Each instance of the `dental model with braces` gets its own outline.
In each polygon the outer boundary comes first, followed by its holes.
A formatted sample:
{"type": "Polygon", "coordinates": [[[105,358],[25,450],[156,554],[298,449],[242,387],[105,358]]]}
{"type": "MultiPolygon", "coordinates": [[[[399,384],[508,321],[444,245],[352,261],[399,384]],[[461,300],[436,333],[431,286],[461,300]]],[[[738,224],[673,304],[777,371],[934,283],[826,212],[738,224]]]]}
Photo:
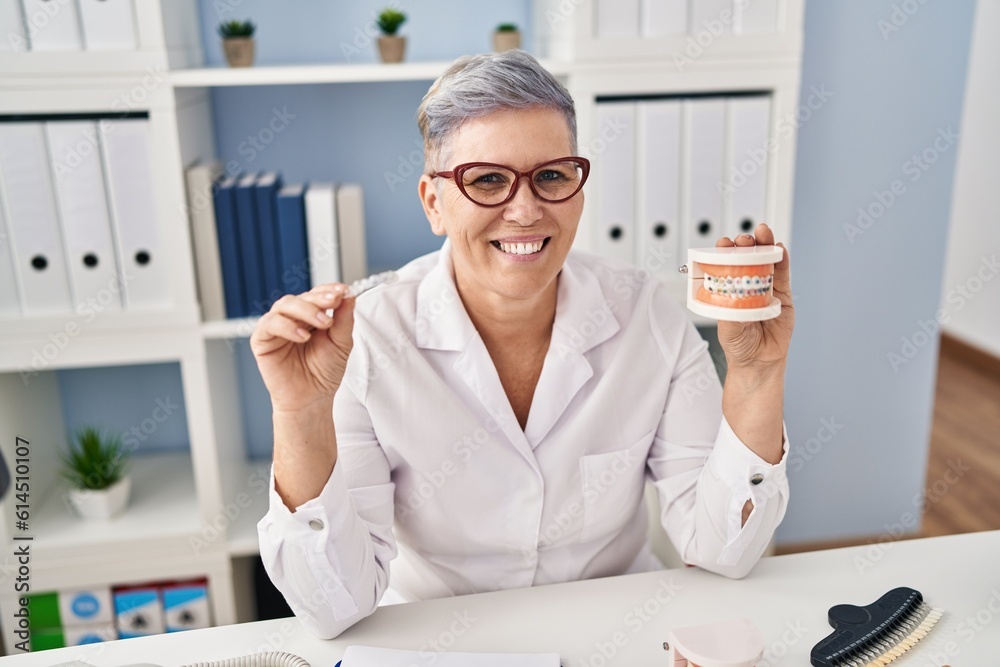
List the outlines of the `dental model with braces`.
{"type": "Polygon", "coordinates": [[[694,313],[716,320],[745,322],[772,319],[781,313],[781,303],[773,294],[773,279],[774,265],[783,258],[783,248],[775,246],[697,248],[688,249],[688,263],[678,270],[688,275],[687,296],[687,307],[694,313]]]}

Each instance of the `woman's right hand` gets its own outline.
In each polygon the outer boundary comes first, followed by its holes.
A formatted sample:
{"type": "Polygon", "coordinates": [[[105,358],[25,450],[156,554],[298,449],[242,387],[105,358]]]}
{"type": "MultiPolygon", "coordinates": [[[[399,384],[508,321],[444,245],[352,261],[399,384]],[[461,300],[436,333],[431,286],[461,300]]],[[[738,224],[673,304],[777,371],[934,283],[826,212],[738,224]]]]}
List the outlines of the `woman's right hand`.
{"type": "Polygon", "coordinates": [[[355,298],[344,298],[347,285],[327,282],[299,295],[284,295],[259,320],[250,338],[250,345],[275,410],[298,411],[317,405],[321,401],[331,401],[343,378],[352,344],[353,316],[355,298]],[[326,316],[326,309],[335,308],[333,319],[326,316]]]}

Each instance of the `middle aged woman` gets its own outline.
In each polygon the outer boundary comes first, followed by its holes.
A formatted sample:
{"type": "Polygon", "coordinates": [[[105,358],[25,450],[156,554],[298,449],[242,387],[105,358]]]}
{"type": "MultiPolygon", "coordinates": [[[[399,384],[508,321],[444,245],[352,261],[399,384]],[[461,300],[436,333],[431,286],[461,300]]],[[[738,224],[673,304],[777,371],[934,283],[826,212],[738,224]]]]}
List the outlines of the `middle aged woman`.
{"type": "MultiPolygon", "coordinates": [[[[419,599],[619,574],[660,567],[648,548],[643,483],[654,482],[663,507],[661,521],[685,562],[729,576],[743,577],[757,561],[785,512],[788,492],[784,471],[787,447],[782,420],[784,372],[793,319],[787,254],[775,268],[774,291],[784,304],[780,318],[764,322],[718,325],[729,368],[723,392],[705,342],[662,284],[634,266],[571,250],[584,204],[589,163],[576,155],[576,119],[571,96],[531,55],[516,51],[460,59],[434,84],[421,104],[417,120],[425,141],[426,170],[419,183],[420,198],[433,232],[447,237],[442,249],[402,267],[399,281],[354,300],[344,298],[344,285],[321,285],[301,295],[284,297],[260,320],[250,343],[272,399],[275,438],[270,509],[259,525],[262,558],[269,575],[303,623],[319,636],[332,637],[374,610],[389,586],[406,599],[419,599]]],[[[773,244],[772,232],[762,224],[735,245],[773,244]]]]}

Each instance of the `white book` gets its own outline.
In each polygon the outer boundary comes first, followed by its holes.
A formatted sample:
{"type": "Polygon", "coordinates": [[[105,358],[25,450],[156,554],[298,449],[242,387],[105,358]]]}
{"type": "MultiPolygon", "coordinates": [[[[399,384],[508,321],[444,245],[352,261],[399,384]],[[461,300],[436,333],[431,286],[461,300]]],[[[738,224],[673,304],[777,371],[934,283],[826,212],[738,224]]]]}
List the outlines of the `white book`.
{"type": "Polygon", "coordinates": [[[599,254],[628,261],[634,261],[635,233],[635,126],[636,104],[632,102],[602,102],[597,105],[598,134],[604,142],[595,156],[595,166],[597,181],[598,237],[596,247],[599,254]]]}
{"type": "Polygon", "coordinates": [[[215,181],[222,173],[222,166],[218,161],[193,165],[186,172],[187,198],[192,240],[194,244],[198,289],[203,321],[226,319],[224,292],[212,188],[215,181]]]}
{"type": "Polygon", "coordinates": [[[311,183],[306,191],[305,200],[305,210],[311,282],[313,287],[326,283],[341,282],[340,254],[336,212],[335,187],[333,183],[311,183]]]}
{"type": "Polygon", "coordinates": [[[157,213],[153,197],[152,157],[150,151],[149,123],[146,119],[128,118],[113,121],[111,129],[101,135],[106,180],[120,266],[125,284],[125,308],[130,309],[166,308],[171,305],[170,273],[172,269],[162,252],[157,226],[157,213]]]}
{"type": "Polygon", "coordinates": [[[0,0],[0,52],[28,52],[28,44],[21,7],[20,0],[0,0]]]}
{"type": "Polygon", "coordinates": [[[728,139],[726,179],[724,193],[726,204],[725,221],[723,233],[731,238],[742,233],[753,233],[756,226],[765,221],[765,211],[767,188],[767,172],[769,164],[767,145],[769,135],[770,103],[768,97],[735,97],[727,102],[728,139]]]}
{"type": "Polygon", "coordinates": [[[658,100],[638,103],[636,142],[639,170],[637,183],[638,197],[636,264],[656,273],[661,278],[675,280],[684,277],[675,270],[684,261],[679,261],[680,216],[681,104],[680,100],[658,100]]]}
{"type": "Polygon", "coordinates": [[[29,35],[30,51],[78,51],[82,49],[81,34],[76,2],[67,0],[22,0],[25,20],[29,35]]]}
{"type": "Polygon", "coordinates": [[[558,654],[505,654],[481,653],[412,651],[359,646],[348,646],[341,661],[345,667],[421,667],[432,664],[436,667],[560,667],[560,661],[558,654]]]}
{"type": "Polygon", "coordinates": [[[340,252],[342,282],[349,284],[368,275],[363,194],[361,186],[357,184],[348,184],[337,187],[337,215],[339,230],[340,252]]]}
{"type": "Polygon", "coordinates": [[[0,196],[0,316],[20,315],[20,298],[18,292],[18,285],[12,246],[12,238],[7,226],[4,213],[4,204],[0,196]]]}
{"type": "Polygon", "coordinates": [[[136,43],[132,0],[78,0],[83,33],[83,39],[86,50],[94,51],[123,50],[136,50],[136,43]]]}
{"type": "Polygon", "coordinates": [[[687,195],[688,209],[686,217],[684,247],[711,247],[722,234],[722,187],[724,175],[725,141],[725,100],[721,98],[696,98],[685,101],[685,142],[687,195]]]}
{"type": "Polygon", "coordinates": [[[688,0],[642,0],[641,14],[640,19],[642,37],[652,38],[676,35],[684,35],[687,31],[688,17],[687,8],[688,0]]]}
{"type": "Polygon", "coordinates": [[[0,122],[0,197],[4,205],[4,215],[11,241],[11,254],[15,261],[23,313],[28,316],[72,312],[70,286],[57,210],[51,181],[49,159],[43,124],[38,122],[0,122]]]}
{"type": "Polygon", "coordinates": [[[122,286],[119,281],[98,142],[97,125],[94,121],[53,121],[45,124],[57,204],[62,227],[75,307],[77,311],[98,308],[102,311],[120,311],[122,307],[122,286]]]}
{"type": "Polygon", "coordinates": [[[599,38],[633,38],[639,36],[640,16],[640,0],[596,0],[595,23],[595,35],[599,38]]]}

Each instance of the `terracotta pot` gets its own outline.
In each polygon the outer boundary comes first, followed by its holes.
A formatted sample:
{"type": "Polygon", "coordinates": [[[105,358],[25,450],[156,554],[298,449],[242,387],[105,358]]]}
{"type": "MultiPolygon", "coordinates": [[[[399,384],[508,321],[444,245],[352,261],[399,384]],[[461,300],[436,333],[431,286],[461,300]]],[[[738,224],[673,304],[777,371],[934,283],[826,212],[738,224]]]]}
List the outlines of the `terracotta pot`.
{"type": "Polygon", "coordinates": [[[130,477],[126,476],[119,481],[103,490],[72,489],[68,494],[68,503],[83,519],[108,519],[120,513],[127,506],[131,486],[130,477]]]}
{"type": "Polygon", "coordinates": [[[495,51],[500,52],[520,48],[521,42],[521,33],[518,31],[498,31],[493,33],[493,43],[495,51]]]}
{"type": "Polygon", "coordinates": [[[403,61],[405,53],[406,39],[404,36],[394,35],[383,35],[378,38],[378,44],[380,56],[383,63],[399,63],[403,61]]]}
{"type": "Polygon", "coordinates": [[[223,46],[226,58],[230,67],[248,67],[253,65],[255,54],[255,43],[253,37],[232,37],[223,39],[223,46]]]}

